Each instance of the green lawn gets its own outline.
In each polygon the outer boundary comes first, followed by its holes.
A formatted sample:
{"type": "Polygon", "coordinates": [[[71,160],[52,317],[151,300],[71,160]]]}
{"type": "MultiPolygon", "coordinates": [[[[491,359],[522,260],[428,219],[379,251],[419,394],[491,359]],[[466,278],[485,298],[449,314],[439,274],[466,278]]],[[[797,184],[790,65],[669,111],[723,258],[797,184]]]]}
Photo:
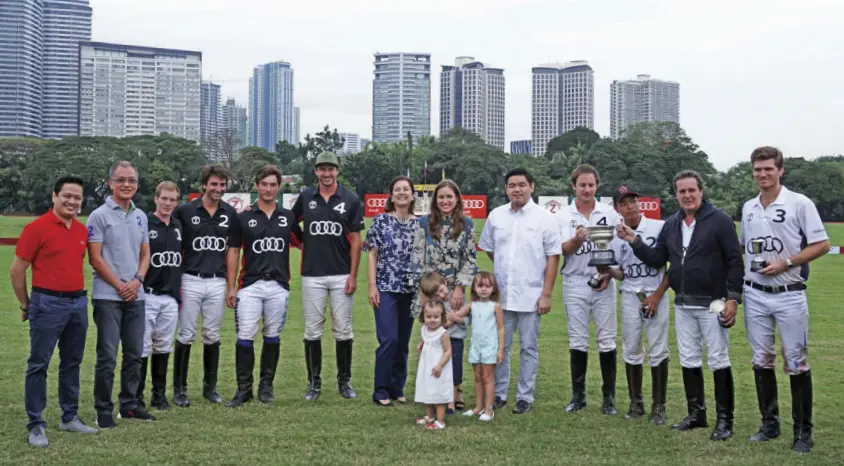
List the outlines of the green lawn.
{"type": "MultiPolygon", "coordinates": [[[[412,403],[387,409],[374,406],[371,400],[373,361],[376,342],[372,312],[366,301],[365,261],[362,265],[354,321],[356,341],[352,381],[360,397],[356,400],[342,400],[332,382],[334,351],[329,329],[324,347],[324,391],[317,403],[302,400],[306,384],[302,342],[303,327],[298,278],[294,280],[287,323],[282,336],[282,356],[276,378],[276,404],[268,407],[256,402],[237,410],[207,403],[201,397],[202,356],[198,346],[192,354],[189,391],[194,404],[189,408],[159,413],[157,422],[118,421],[118,428],[88,437],[58,432],[59,413],[56,395],[57,351],[49,373],[48,408],[45,413],[51,445],[46,451],[30,448],[26,442],[23,382],[29,343],[27,324],[22,323],[10,285],[0,289],[0,426],[0,462],[7,464],[366,464],[627,464],[781,464],[802,461],[811,464],[844,464],[844,422],[839,414],[844,411],[844,325],[841,318],[841,284],[844,280],[844,256],[826,256],[815,263],[808,293],[812,314],[810,342],[814,380],[815,448],[810,456],[800,459],[791,450],[790,384],[777,363],[783,437],[765,445],[750,445],[746,439],[755,432],[759,419],[747,341],[741,319],[731,331],[731,352],[736,388],[735,438],[719,444],[708,440],[715,417],[712,377],[705,378],[710,428],[681,434],[640,421],[624,421],[628,401],[623,365],[619,354],[617,401],[620,415],[608,418],[600,414],[600,372],[594,342],[591,346],[587,388],[589,408],[570,416],[562,411],[570,396],[567,335],[558,282],[552,313],[542,319],[540,368],[534,411],[521,417],[510,413],[515,396],[515,376],[511,385],[509,409],[499,411],[493,423],[484,424],[458,416],[449,417],[446,431],[426,432],[412,422],[423,410],[412,403]]],[[[224,327],[219,391],[228,400],[235,393],[233,311],[228,309],[224,327]]],[[[670,332],[671,367],[667,411],[669,423],[679,421],[686,412],[674,330],[670,332]]],[[[92,392],[96,329],[91,318],[86,355],[81,374],[81,416],[91,423],[94,419],[92,392]]],[[[13,235],[26,222],[21,219],[0,219],[0,236],[13,235]]],[[[474,398],[471,369],[467,363],[464,392],[470,407],[474,398]]],[[[828,225],[834,244],[844,244],[844,225],[828,225]]],[[[417,356],[412,352],[407,394],[412,401],[417,356]]],[[[0,268],[7,270],[13,254],[13,247],[0,247],[0,268]]],[[[645,396],[650,409],[650,379],[646,371],[645,396]]],[[[492,268],[485,255],[478,255],[481,269],[492,268]]],[[[414,327],[412,346],[419,340],[419,324],[414,327]]],[[[513,374],[518,366],[518,350],[513,351],[513,374]]],[[[293,270],[298,270],[299,255],[294,253],[293,270]]],[[[119,388],[119,371],[114,385],[119,388]]]]}

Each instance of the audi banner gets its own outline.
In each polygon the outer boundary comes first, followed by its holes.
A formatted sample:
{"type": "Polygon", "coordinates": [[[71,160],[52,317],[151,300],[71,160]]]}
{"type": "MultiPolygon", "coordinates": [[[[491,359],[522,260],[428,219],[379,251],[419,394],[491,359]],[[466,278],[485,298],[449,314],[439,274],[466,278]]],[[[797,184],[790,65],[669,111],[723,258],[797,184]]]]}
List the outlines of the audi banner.
{"type": "Polygon", "coordinates": [[[659,198],[645,197],[639,197],[639,206],[642,213],[646,218],[655,219],[661,219],[661,202],[659,198]]]}
{"type": "MultiPolygon", "coordinates": [[[[474,219],[485,219],[487,216],[487,195],[463,195],[463,202],[464,214],[474,219]]],[[[381,213],[383,213],[389,196],[386,194],[365,194],[364,199],[365,217],[374,217],[381,213]]]]}

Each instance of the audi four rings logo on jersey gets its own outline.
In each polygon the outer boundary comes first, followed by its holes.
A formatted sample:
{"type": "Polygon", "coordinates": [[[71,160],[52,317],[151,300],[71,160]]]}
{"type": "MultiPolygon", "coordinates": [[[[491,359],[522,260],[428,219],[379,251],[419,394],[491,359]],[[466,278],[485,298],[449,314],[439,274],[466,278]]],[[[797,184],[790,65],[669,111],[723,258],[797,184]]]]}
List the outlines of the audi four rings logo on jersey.
{"type": "Polygon", "coordinates": [[[317,221],[309,223],[309,233],[312,235],[320,235],[341,236],[343,233],[343,227],[340,223],[336,222],[328,221],[317,221]]]}
{"type": "Polygon", "coordinates": [[[655,269],[646,265],[641,263],[637,263],[628,266],[625,272],[625,277],[632,278],[657,277],[659,272],[655,269]]]}
{"type": "Polygon", "coordinates": [[[660,204],[656,201],[639,201],[639,206],[640,210],[654,211],[658,209],[660,204]]]}
{"type": "Polygon", "coordinates": [[[182,259],[180,252],[166,251],[152,254],[150,260],[150,264],[154,267],[158,268],[165,267],[178,267],[181,265],[182,259]]]}
{"type": "Polygon", "coordinates": [[[750,246],[751,241],[760,240],[764,242],[762,249],[763,252],[770,252],[783,253],[784,246],[781,240],[777,238],[770,236],[760,237],[754,238],[747,242],[746,249],[748,253],[752,253],[750,246]]]}
{"type": "Polygon", "coordinates": [[[464,199],[463,204],[464,208],[469,209],[476,209],[483,208],[485,205],[484,201],[480,200],[468,200],[464,199]]]}
{"type": "Polygon", "coordinates": [[[369,198],[371,199],[367,199],[367,206],[370,207],[377,208],[381,207],[382,208],[386,206],[386,203],[387,199],[385,198],[369,198]]]}
{"type": "Polygon", "coordinates": [[[192,246],[194,251],[225,251],[226,247],[226,239],[221,237],[203,236],[205,237],[197,237],[193,239],[192,246]]]}
{"type": "Polygon", "coordinates": [[[283,252],[285,249],[285,243],[284,239],[280,238],[269,237],[256,240],[252,243],[252,249],[254,253],[259,254],[266,252],[283,252]]]}
{"type": "Polygon", "coordinates": [[[583,243],[579,249],[575,254],[577,256],[583,255],[591,252],[593,248],[593,244],[591,241],[587,240],[587,241],[583,243]]]}

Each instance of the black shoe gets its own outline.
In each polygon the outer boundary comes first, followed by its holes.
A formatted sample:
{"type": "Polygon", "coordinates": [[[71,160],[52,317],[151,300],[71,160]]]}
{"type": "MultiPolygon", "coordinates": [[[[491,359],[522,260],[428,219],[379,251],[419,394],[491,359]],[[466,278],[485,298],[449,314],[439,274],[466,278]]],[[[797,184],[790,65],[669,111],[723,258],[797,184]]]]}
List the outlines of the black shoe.
{"type": "Polygon", "coordinates": [[[190,406],[190,401],[187,394],[187,377],[190,358],[191,345],[186,345],[176,340],[174,352],[173,377],[173,397],[175,406],[186,407],[190,406]]]}
{"type": "Polygon", "coordinates": [[[568,414],[586,408],[585,382],[588,358],[588,353],[582,351],[570,350],[571,379],[572,381],[572,398],[569,404],[565,409],[568,414]]]}
{"type": "Polygon", "coordinates": [[[672,425],[671,430],[685,431],[697,428],[708,427],[706,416],[706,410],[704,398],[704,382],[702,368],[683,368],[683,378],[688,410],[688,416],[679,423],[672,425]]]}
{"type": "Polygon", "coordinates": [[[258,390],[258,399],[263,403],[274,403],[274,396],[273,385],[278,362],[280,345],[278,342],[274,343],[269,343],[263,342],[260,367],[260,378],[258,390]]]}
{"type": "Polygon", "coordinates": [[[602,413],[605,415],[617,415],[617,410],[615,406],[616,379],[617,375],[617,358],[616,349],[608,352],[599,353],[599,359],[603,382],[602,389],[603,398],[602,405],[602,413]]]}
{"type": "Polygon", "coordinates": [[[792,413],[794,425],[793,430],[793,442],[792,449],[797,452],[802,453],[809,453],[814,445],[812,434],[813,425],[812,422],[812,402],[813,402],[811,370],[797,375],[790,376],[790,380],[792,397],[792,413]]]}
{"type": "Polygon", "coordinates": [[[341,341],[336,341],[336,354],[338,390],[342,397],[348,399],[353,399],[357,397],[356,393],[350,383],[351,377],[352,352],[353,344],[353,339],[341,341]]]}
{"type": "Polygon", "coordinates": [[[238,344],[236,347],[236,365],[237,391],[232,400],[225,404],[228,407],[238,407],[252,400],[253,398],[253,381],[254,359],[254,348],[250,346],[246,347],[238,344]]]}
{"type": "Polygon", "coordinates": [[[666,357],[658,366],[651,368],[652,384],[652,394],[653,402],[650,419],[650,422],[656,425],[664,425],[666,421],[665,410],[669,361],[666,357]]]}
{"type": "Polygon", "coordinates": [[[517,400],[514,408],[512,412],[515,414],[523,414],[529,412],[532,408],[532,404],[524,400],[517,400]]]}
{"type": "Polygon", "coordinates": [[[319,398],[321,391],[321,365],[322,359],[321,340],[304,340],[305,348],[305,356],[308,380],[308,388],[304,398],[307,400],[315,400],[319,398]]]}
{"type": "Polygon", "coordinates": [[[495,410],[503,408],[507,403],[507,401],[497,396],[496,395],[493,405],[493,409],[495,410]]]}
{"type": "Polygon", "coordinates": [[[754,368],[754,376],[757,395],[758,406],[762,417],[762,422],[758,430],[749,440],[751,442],[765,442],[776,438],[780,436],[780,428],[778,402],[778,392],[776,382],[775,370],[771,369],[754,368]]]}
{"type": "Polygon", "coordinates": [[[140,378],[136,396],[139,407],[147,408],[144,400],[145,384],[147,376],[148,370],[148,366],[149,358],[144,356],[141,360],[140,378]]]}
{"type": "Polygon", "coordinates": [[[733,434],[734,404],[734,383],[731,368],[729,367],[714,371],[715,396],[717,419],[715,428],[711,436],[711,440],[716,441],[729,439],[733,434]]]}
{"type": "Polygon", "coordinates": [[[117,426],[112,415],[98,415],[96,422],[97,426],[101,429],[108,429],[117,427],[117,426]]]}
{"type": "Polygon", "coordinates": [[[644,403],[642,391],[643,375],[643,367],[640,363],[639,365],[625,364],[626,373],[630,403],[629,410],[623,419],[637,419],[641,417],[645,414],[644,403]]]}
{"type": "Polygon", "coordinates": [[[203,358],[204,379],[203,380],[203,397],[211,403],[222,403],[223,401],[216,388],[217,382],[219,362],[220,342],[216,342],[208,345],[204,345],[203,358]]]}
{"type": "Polygon", "coordinates": [[[150,421],[156,419],[153,415],[147,412],[145,408],[139,406],[135,409],[123,410],[120,411],[120,415],[121,419],[127,419],[146,420],[150,421]]]}
{"type": "Polygon", "coordinates": [[[150,405],[159,410],[168,410],[170,406],[166,398],[166,381],[167,369],[169,357],[169,353],[157,354],[153,353],[151,357],[151,368],[152,388],[151,392],[150,405]]]}

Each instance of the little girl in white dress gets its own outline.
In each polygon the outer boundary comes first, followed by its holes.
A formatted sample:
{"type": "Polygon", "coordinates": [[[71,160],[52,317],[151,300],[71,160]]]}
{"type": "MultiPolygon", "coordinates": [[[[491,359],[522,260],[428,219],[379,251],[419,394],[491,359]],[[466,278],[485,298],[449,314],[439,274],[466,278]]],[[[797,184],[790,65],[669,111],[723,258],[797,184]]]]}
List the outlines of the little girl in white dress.
{"type": "Polygon", "coordinates": [[[426,414],[423,418],[417,419],[417,424],[424,425],[427,430],[445,429],[446,406],[453,401],[453,375],[451,365],[451,348],[449,335],[442,325],[446,320],[446,312],[443,305],[440,301],[432,300],[425,304],[419,317],[420,322],[424,324],[421,329],[422,339],[416,351],[421,352],[416,379],[415,402],[425,404],[426,414]],[[433,417],[436,411],[436,419],[433,417]]]}

